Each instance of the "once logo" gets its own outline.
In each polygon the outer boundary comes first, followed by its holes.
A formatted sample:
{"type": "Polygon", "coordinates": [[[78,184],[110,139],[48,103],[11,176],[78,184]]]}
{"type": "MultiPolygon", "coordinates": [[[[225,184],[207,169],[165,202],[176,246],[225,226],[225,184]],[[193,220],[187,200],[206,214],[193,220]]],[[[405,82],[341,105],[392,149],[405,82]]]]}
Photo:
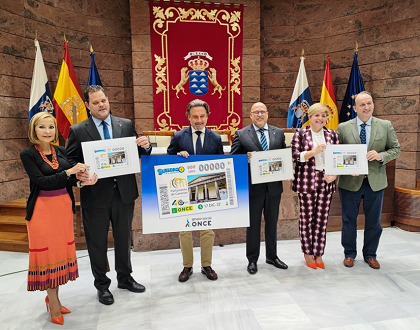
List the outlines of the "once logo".
{"type": "Polygon", "coordinates": [[[193,206],[188,206],[184,207],[172,208],[172,213],[179,213],[191,211],[193,210],[193,206]]]}

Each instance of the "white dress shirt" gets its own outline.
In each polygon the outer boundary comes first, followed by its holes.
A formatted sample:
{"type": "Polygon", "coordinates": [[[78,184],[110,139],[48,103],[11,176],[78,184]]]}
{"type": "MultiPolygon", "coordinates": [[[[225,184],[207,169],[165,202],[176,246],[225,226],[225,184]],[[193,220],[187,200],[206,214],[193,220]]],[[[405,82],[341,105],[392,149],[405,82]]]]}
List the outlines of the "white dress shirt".
{"type": "MultiPolygon", "coordinates": [[[[313,149],[314,149],[320,144],[326,144],[324,133],[323,129],[322,129],[318,132],[314,132],[311,128],[311,133],[313,144],[313,149]]],[[[315,163],[315,169],[318,171],[323,171],[325,167],[325,151],[321,152],[321,153],[314,155],[315,163]]],[[[309,160],[305,160],[305,155],[307,151],[303,151],[300,155],[300,161],[302,162],[306,162],[309,160]]]]}

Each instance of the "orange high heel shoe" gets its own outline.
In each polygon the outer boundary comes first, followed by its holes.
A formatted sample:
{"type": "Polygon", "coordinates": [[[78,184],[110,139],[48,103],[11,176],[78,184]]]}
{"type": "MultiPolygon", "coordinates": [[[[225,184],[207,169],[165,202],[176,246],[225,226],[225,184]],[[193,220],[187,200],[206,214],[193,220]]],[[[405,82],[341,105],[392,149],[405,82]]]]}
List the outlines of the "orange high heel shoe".
{"type": "MultiPolygon", "coordinates": [[[[62,305],[61,312],[60,310],[61,314],[70,314],[71,312],[70,310],[63,306],[62,305]]],[[[47,306],[47,311],[49,311],[49,297],[47,296],[46,295],[45,302],[47,306]]]]}
{"type": "Polygon", "coordinates": [[[317,264],[316,262],[312,263],[308,263],[306,260],[305,256],[304,254],[304,258],[306,262],[307,266],[313,269],[316,269],[317,268],[317,264]]]}
{"type": "Polygon", "coordinates": [[[49,311],[51,318],[51,322],[55,324],[59,324],[62,325],[64,324],[64,320],[63,316],[61,316],[57,318],[53,318],[49,303],[49,300],[48,295],[45,299],[47,310],[48,313],[49,311]]]}
{"type": "Polygon", "coordinates": [[[324,262],[319,263],[315,261],[317,266],[318,267],[324,269],[325,269],[325,267],[324,262]]]}

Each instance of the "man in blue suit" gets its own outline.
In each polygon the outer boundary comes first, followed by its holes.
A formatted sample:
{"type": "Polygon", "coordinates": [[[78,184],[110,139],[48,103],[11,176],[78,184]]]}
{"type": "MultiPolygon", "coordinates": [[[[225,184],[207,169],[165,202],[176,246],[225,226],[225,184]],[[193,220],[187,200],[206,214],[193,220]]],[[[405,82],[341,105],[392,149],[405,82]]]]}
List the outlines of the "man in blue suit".
{"type": "MultiPolygon", "coordinates": [[[[186,116],[192,125],[182,130],[175,133],[167,150],[167,155],[178,155],[187,158],[190,154],[195,155],[205,154],[210,155],[218,154],[223,155],[223,147],[220,136],[206,127],[209,113],[209,107],[207,103],[201,100],[197,99],[190,102],[187,107],[186,116]]],[[[218,278],[216,272],[211,268],[212,254],[212,249],[214,242],[215,233],[211,230],[200,230],[200,237],[202,274],[206,275],[208,279],[215,280],[218,278]]],[[[193,273],[193,244],[191,231],[188,231],[179,233],[180,241],[180,245],[183,258],[183,269],[179,276],[178,280],[181,282],[186,282],[193,273]]]]}

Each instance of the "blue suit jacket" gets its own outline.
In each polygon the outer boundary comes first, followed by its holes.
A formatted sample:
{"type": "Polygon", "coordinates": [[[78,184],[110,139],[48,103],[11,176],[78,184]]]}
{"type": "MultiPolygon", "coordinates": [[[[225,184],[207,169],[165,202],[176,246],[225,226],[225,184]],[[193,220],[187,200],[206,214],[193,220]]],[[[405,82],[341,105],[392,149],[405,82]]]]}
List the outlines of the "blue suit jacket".
{"type": "MultiPolygon", "coordinates": [[[[190,126],[178,132],[175,132],[173,137],[167,150],[167,155],[175,155],[181,151],[187,151],[191,155],[195,155],[192,137],[192,131],[190,126]]],[[[223,147],[220,135],[212,131],[206,127],[205,132],[204,143],[201,154],[209,155],[218,154],[224,155],[223,147]]]]}

